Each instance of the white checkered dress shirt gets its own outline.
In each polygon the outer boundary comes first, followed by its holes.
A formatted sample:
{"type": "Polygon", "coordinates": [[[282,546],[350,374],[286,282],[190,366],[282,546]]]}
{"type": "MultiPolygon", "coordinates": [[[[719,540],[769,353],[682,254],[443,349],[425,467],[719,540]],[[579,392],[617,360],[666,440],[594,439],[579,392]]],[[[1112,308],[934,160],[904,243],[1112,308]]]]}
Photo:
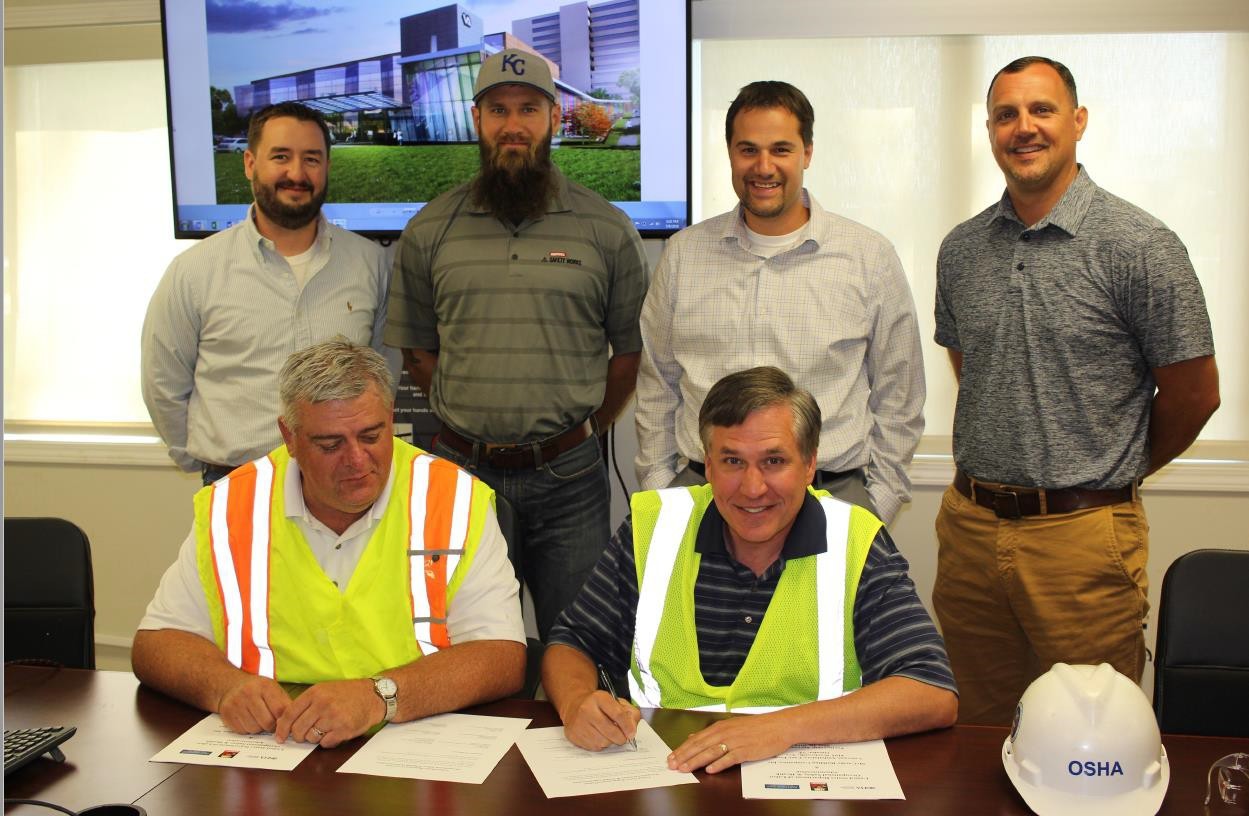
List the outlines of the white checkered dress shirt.
{"type": "Polygon", "coordinates": [[[770,257],[753,251],[739,208],[682,231],[668,241],[643,306],[641,323],[644,345],[637,391],[638,478],[642,489],[665,488],[687,460],[704,460],[697,429],[698,411],[708,391],[724,375],[760,365],[775,365],[815,396],[824,418],[816,467],[835,472],[865,468],[868,491],[882,520],[889,522],[909,496],[910,484],[906,471],[922,433],[925,386],[922,355],[913,300],[901,263],[888,239],[857,223],[826,211],[804,190],[810,216],[793,248],[770,257]]]}

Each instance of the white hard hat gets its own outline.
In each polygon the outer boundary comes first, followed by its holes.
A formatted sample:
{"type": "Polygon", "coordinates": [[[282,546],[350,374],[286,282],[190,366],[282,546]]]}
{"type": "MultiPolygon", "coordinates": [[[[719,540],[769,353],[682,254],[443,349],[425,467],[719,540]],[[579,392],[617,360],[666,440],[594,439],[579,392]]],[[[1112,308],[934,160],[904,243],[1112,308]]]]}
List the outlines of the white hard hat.
{"type": "Polygon", "coordinates": [[[1029,807],[1039,816],[1152,816],[1158,812],[1169,783],[1169,764],[1152,708],[1140,687],[1105,663],[1098,666],[1057,664],[1028,687],[1018,705],[1011,733],[1002,746],[1002,759],[1007,775],[1029,807]]]}

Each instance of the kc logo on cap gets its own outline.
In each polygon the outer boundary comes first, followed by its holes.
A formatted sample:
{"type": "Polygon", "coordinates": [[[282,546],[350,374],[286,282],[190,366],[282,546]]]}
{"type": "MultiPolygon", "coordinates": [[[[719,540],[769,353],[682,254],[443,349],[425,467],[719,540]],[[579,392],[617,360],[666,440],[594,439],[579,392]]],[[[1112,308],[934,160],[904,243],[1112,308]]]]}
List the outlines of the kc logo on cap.
{"type": "Polygon", "coordinates": [[[502,58],[501,65],[501,70],[505,73],[509,70],[518,76],[523,76],[525,73],[525,59],[514,53],[505,53],[502,58]]]}
{"type": "Polygon", "coordinates": [[[499,85],[526,85],[538,90],[553,102],[556,100],[556,91],[550,67],[546,60],[540,56],[523,50],[511,49],[492,54],[483,60],[475,82],[474,101],[478,101],[484,93],[499,85]]]}

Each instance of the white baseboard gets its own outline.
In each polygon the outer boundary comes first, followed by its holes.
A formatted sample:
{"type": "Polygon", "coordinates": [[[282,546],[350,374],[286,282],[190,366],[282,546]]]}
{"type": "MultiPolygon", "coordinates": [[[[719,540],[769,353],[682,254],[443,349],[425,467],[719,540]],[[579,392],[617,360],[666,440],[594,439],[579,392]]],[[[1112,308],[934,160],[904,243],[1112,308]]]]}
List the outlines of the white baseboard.
{"type": "Polygon", "coordinates": [[[127,637],[104,635],[97,635],[95,639],[96,649],[96,664],[97,670],[117,671],[131,671],[131,649],[133,638],[127,637]]]}

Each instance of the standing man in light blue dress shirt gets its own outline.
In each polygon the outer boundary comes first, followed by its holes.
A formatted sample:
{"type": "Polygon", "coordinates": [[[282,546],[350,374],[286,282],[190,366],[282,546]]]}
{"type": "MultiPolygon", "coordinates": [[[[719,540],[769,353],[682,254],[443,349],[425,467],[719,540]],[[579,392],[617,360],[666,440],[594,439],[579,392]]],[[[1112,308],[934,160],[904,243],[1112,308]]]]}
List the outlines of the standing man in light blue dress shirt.
{"type": "Polygon", "coordinates": [[[327,193],[330,152],[330,131],[320,114],[298,103],[284,102],[262,109],[251,117],[243,169],[251,183],[255,201],[245,220],[205,240],[173,260],[150,301],[142,333],[142,391],[154,425],[168,447],[171,458],[185,471],[200,471],[205,485],[265,453],[281,442],[272,417],[278,413],[276,375],[289,354],[338,335],[380,351],[389,278],[381,248],[374,243],[329,223],[320,212],[327,193]]]}
{"type": "Polygon", "coordinates": [[[817,456],[816,487],[871,510],[887,524],[911,495],[907,469],[923,430],[924,373],[914,304],[902,266],[889,240],[864,226],[823,210],[802,183],[812,158],[814,112],[802,91],[784,82],[761,81],[743,87],[726,116],[726,142],[739,207],[680,232],[668,241],[642,309],[641,326],[644,345],[637,390],[638,479],[643,490],[704,482],[697,417],[706,393],[726,374],[760,365],[777,366],[814,395],[825,418],[817,456]]]}

